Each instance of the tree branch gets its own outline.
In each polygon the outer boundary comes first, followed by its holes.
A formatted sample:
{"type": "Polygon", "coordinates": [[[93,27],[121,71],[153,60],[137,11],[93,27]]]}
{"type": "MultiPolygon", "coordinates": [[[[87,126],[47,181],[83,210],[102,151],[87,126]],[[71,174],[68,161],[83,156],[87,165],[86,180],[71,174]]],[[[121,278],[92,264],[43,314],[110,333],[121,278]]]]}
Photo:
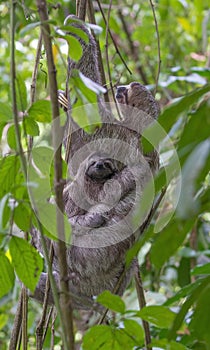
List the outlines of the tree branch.
{"type": "Polygon", "coordinates": [[[60,286],[61,290],[60,301],[60,305],[62,313],[61,317],[63,321],[64,327],[62,328],[63,334],[62,333],[63,339],[64,349],[69,350],[74,349],[74,342],[73,323],[71,302],[68,291],[68,281],[65,280],[68,273],[66,257],[66,251],[64,227],[63,208],[63,202],[62,193],[63,189],[62,180],[62,169],[61,146],[60,142],[61,136],[61,131],[59,115],[59,108],[57,98],[57,90],[56,71],[53,58],[52,46],[50,34],[50,28],[48,22],[48,14],[46,2],[45,0],[37,0],[37,5],[41,22],[41,28],[44,41],[47,58],[50,92],[50,96],[52,107],[52,114],[53,122],[52,131],[54,152],[54,170],[55,174],[54,179],[54,186],[56,202],[56,219],[58,236],[59,240],[57,244],[59,269],[60,273],[60,286]]]}

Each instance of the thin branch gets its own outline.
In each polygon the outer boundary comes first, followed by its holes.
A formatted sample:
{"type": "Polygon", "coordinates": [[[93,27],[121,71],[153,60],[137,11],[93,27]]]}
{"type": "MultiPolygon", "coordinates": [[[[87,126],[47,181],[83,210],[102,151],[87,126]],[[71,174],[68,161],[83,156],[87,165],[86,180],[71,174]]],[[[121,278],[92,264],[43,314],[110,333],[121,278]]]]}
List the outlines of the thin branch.
{"type": "Polygon", "coordinates": [[[109,82],[112,94],[113,100],[115,103],[115,104],[119,119],[123,119],[121,118],[121,114],[119,110],[119,107],[116,100],[113,86],[112,81],[110,66],[109,61],[109,57],[108,46],[109,46],[108,42],[109,36],[108,37],[109,31],[109,23],[111,12],[112,4],[112,0],[110,0],[110,2],[107,19],[106,22],[106,37],[105,41],[106,43],[105,45],[106,61],[108,73],[109,78],[109,82]]]}
{"type": "Polygon", "coordinates": [[[158,67],[156,79],[154,94],[154,97],[156,94],[156,90],[157,92],[159,78],[161,66],[161,57],[160,40],[159,31],[158,26],[157,19],[155,11],[155,6],[152,0],[149,0],[152,10],[155,24],[155,28],[157,36],[158,53],[158,67]]]}
{"type": "MultiPolygon", "coordinates": [[[[46,281],[45,290],[44,300],[43,304],[42,313],[39,323],[36,329],[36,330],[37,350],[42,350],[43,345],[44,341],[44,335],[43,337],[45,323],[46,321],[46,317],[47,313],[49,296],[50,288],[50,282],[49,273],[48,273],[46,281]]],[[[53,245],[52,241],[50,245],[49,256],[50,264],[52,264],[53,257],[54,253],[53,245]]]]}
{"type": "Polygon", "coordinates": [[[22,303],[23,299],[22,294],[22,290],[20,295],[16,312],[14,322],[10,339],[9,350],[16,350],[17,348],[18,341],[20,336],[20,331],[22,323],[22,303]]]}
{"type": "MultiPolygon", "coordinates": [[[[95,40],[97,48],[98,56],[98,62],[99,70],[101,77],[102,84],[105,88],[106,86],[106,78],[103,64],[101,51],[99,41],[93,31],[92,34],[95,40]]],[[[94,10],[92,0],[88,0],[88,16],[90,23],[96,24],[94,10]]],[[[104,100],[109,103],[110,102],[109,99],[108,90],[104,95],[104,100]]]]}
{"type": "Polygon", "coordinates": [[[35,61],[34,70],[33,70],[31,86],[30,97],[30,104],[33,104],[35,102],[36,90],[36,86],[38,71],[38,69],[40,61],[41,54],[42,42],[42,33],[40,33],[37,46],[35,61]]]}
{"type": "Polygon", "coordinates": [[[127,24],[125,20],[121,10],[119,10],[118,12],[122,25],[124,33],[125,32],[128,42],[130,49],[130,54],[132,55],[133,59],[136,63],[136,68],[138,72],[141,77],[142,81],[145,85],[148,85],[148,81],[140,62],[139,56],[136,48],[131,37],[131,34],[127,24]]]}
{"type": "MultiPolygon", "coordinates": [[[[137,259],[135,259],[135,282],[138,300],[140,309],[141,309],[146,306],[146,302],[144,292],[141,276],[140,271],[140,267],[137,259]]],[[[149,324],[147,321],[143,320],[142,321],[142,322],[145,334],[145,345],[147,350],[152,350],[151,346],[148,344],[151,344],[151,337],[150,333],[149,324]]]]}
{"type": "Polygon", "coordinates": [[[87,0],[77,0],[76,5],[76,14],[78,18],[84,21],[85,21],[86,11],[87,0]]]}
{"type": "Polygon", "coordinates": [[[47,57],[47,62],[49,79],[50,95],[52,110],[53,125],[52,130],[54,152],[54,170],[55,174],[54,179],[54,186],[56,202],[56,217],[57,231],[59,240],[57,244],[59,269],[60,273],[60,289],[61,287],[60,303],[62,314],[61,316],[63,320],[64,326],[62,329],[62,333],[64,348],[66,350],[74,350],[74,341],[73,322],[71,302],[68,293],[69,287],[66,278],[68,274],[66,254],[63,209],[63,199],[62,194],[63,190],[62,173],[61,142],[60,144],[61,136],[61,130],[59,114],[59,109],[57,97],[57,90],[56,71],[53,58],[52,46],[50,34],[50,27],[48,23],[48,14],[46,2],[45,0],[37,0],[37,5],[41,22],[41,26],[47,57]]]}
{"type": "Polygon", "coordinates": [[[27,291],[25,286],[23,286],[22,289],[22,348],[23,350],[27,350],[28,346],[27,326],[28,308],[28,298],[27,291]]]}
{"type": "Polygon", "coordinates": [[[10,13],[10,40],[11,46],[10,44],[11,60],[10,64],[11,70],[11,90],[12,106],[14,122],[16,138],[18,152],[20,156],[20,158],[22,169],[25,178],[26,180],[27,169],[26,165],[26,161],[23,150],[21,142],[21,138],[19,124],[18,116],[17,101],[15,84],[16,80],[16,76],[15,55],[15,10],[16,2],[15,0],[11,0],[10,13]]]}
{"type": "MultiPolygon", "coordinates": [[[[108,31],[115,48],[116,52],[119,56],[127,71],[132,75],[132,73],[122,56],[113,37],[112,33],[109,28],[109,25],[108,27],[108,31]]],[[[107,28],[107,23],[106,18],[104,14],[104,12],[101,5],[100,0],[97,0],[97,3],[101,13],[106,26],[107,28]]],[[[110,5],[109,6],[110,8],[110,5]]]]}

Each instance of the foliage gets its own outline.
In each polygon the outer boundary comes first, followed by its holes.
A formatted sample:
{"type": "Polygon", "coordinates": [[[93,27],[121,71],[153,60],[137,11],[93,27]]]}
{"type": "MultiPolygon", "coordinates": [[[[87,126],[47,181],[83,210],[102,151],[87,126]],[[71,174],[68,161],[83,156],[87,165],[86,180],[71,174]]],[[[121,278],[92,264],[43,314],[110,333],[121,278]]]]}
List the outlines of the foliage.
{"type": "MultiPolygon", "coordinates": [[[[161,147],[162,167],[155,181],[156,194],[167,184],[167,193],[148,229],[128,254],[128,261],[138,252],[145,289],[152,291],[146,294],[147,306],[139,311],[133,284],[123,299],[106,291],[98,297],[97,301],[117,314],[110,324],[90,327],[83,338],[83,349],[142,349],[144,344],[143,320],[149,321],[153,347],[157,349],[210,349],[210,334],[207,326],[210,321],[209,299],[210,295],[210,209],[209,205],[210,191],[209,185],[210,145],[209,133],[210,127],[210,111],[209,80],[210,76],[209,35],[210,31],[208,1],[164,0],[156,3],[155,7],[160,37],[161,53],[161,71],[158,84],[157,96],[162,107],[159,123],[170,137],[178,156],[180,170],[176,166],[176,161],[167,138],[161,134],[157,142],[161,147]]],[[[32,197],[47,203],[41,206],[45,234],[55,239],[55,209],[52,203],[48,203],[49,193],[53,191],[53,151],[50,139],[51,110],[45,52],[42,48],[36,85],[36,101],[31,100],[31,86],[39,34],[39,20],[35,2],[27,0],[16,6],[15,38],[16,48],[15,54],[17,74],[16,79],[17,104],[22,147],[28,158],[28,171],[26,179],[21,161],[13,114],[10,81],[10,61],[11,49],[9,41],[10,21],[9,10],[11,3],[5,1],[0,4],[1,15],[0,78],[0,135],[1,139],[0,182],[0,349],[7,349],[17,303],[19,283],[15,282],[15,275],[33,292],[43,267],[43,260],[27,240],[32,225],[39,228],[32,197]],[[34,145],[32,153],[30,146],[32,136],[34,145]]],[[[127,70],[109,38],[108,51],[112,82],[126,84],[133,80],[140,81],[152,88],[156,82],[158,61],[157,48],[157,37],[152,9],[148,2],[126,1],[114,1],[109,24],[113,37],[132,74],[127,70]]],[[[82,48],[75,36],[65,35],[63,23],[66,13],[75,13],[75,3],[62,0],[58,8],[49,2],[48,6],[53,42],[53,51],[59,89],[65,89],[67,52],[74,61],[81,57],[82,48]]],[[[97,102],[95,91],[100,92],[97,87],[88,88],[89,82],[80,74],[75,74],[70,81],[71,97],[77,106],[87,102],[97,102]]],[[[31,349],[35,349],[35,322],[39,319],[33,301],[29,301],[28,329],[31,349]]],[[[103,30],[99,36],[104,65],[106,72],[106,29],[100,11],[95,11],[97,23],[103,30]]],[[[56,333],[54,343],[61,346],[60,325],[55,322],[56,333]]],[[[50,335],[48,331],[44,349],[50,348],[50,335]]],[[[106,17],[109,1],[103,1],[106,17]]],[[[78,30],[76,34],[88,41],[86,36],[78,30]]],[[[68,23],[68,30],[77,30],[68,23]]]]}

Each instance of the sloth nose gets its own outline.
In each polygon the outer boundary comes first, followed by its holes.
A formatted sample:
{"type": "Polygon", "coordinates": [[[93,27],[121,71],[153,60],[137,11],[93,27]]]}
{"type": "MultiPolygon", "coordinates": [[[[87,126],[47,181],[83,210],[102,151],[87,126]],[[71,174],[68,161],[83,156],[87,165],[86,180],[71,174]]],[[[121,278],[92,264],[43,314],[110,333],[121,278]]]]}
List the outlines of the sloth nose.
{"type": "Polygon", "coordinates": [[[104,163],[100,161],[98,161],[96,165],[96,168],[101,169],[105,168],[104,167],[104,163]]]}

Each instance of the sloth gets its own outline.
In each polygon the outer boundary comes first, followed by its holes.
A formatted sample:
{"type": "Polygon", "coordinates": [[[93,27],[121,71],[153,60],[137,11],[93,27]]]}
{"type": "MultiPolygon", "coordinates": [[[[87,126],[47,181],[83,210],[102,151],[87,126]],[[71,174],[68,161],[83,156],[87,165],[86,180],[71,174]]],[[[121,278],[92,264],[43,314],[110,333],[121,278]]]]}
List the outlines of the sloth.
{"type": "MultiPolygon", "coordinates": [[[[143,130],[155,120],[160,112],[158,104],[150,92],[140,83],[134,82],[126,86],[117,87],[116,99],[119,104],[123,120],[117,120],[107,108],[101,97],[98,98],[99,113],[102,121],[101,127],[96,129],[92,135],[88,134],[70,118],[72,127],[70,152],[68,161],[69,171],[74,177],[74,181],[68,181],[64,188],[63,196],[65,212],[72,227],[72,243],[67,248],[68,279],[74,307],[85,309],[92,307],[94,303],[93,297],[106,289],[113,291],[125,266],[125,257],[128,250],[133,245],[139,234],[139,228],[149,213],[149,209],[143,213],[138,225],[134,228],[133,219],[136,211],[140,212],[143,191],[152,177],[152,173],[156,172],[158,168],[158,154],[156,150],[147,155],[142,152],[140,140],[143,130]]],[[[97,83],[101,81],[98,65],[98,60],[95,39],[83,23],[75,21],[74,26],[83,30],[89,36],[89,44],[77,37],[83,47],[83,55],[79,62],[68,61],[70,69],[78,69],[86,76],[97,83]]],[[[45,289],[46,275],[43,272],[34,294],[35,299],[43,301],[45,289]]],[[[133,268],[131,264],[119,289],[119,295],[123,293],[132,276],[133,268]]],[[[56,250],[56,244],[54,244],[53,273],[59,289],[59,271],[56,250]]],[[[38,250],[42,251],[38,236],[38,231],[33,228],[32,233],[34,244],[38,250]]],[[[58,92],[58,100],[67,110],[68,102],[63,93],[58,92]]],[[[53,303],[52,293],[48,302],[53,303]]],[[[49,238],[45,239],[49,245],[49,238]]],[[[66,132],[65,137],[69,137],[66,132]]]]}

